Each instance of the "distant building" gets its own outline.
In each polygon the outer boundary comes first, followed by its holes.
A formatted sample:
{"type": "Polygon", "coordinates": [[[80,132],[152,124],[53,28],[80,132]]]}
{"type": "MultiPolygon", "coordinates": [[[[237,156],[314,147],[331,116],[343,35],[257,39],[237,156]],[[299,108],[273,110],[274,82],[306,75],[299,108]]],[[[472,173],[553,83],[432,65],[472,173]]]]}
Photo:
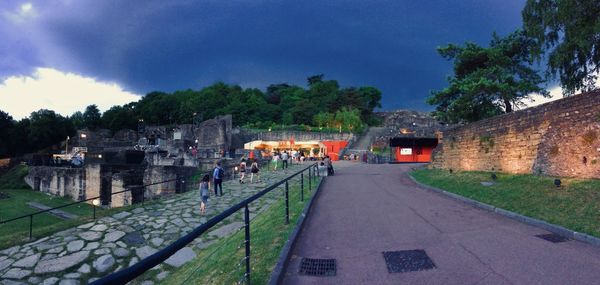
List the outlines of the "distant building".
{"type": "Polygon", "coordinates": [[[447,127],[439,122],[428,113],[406,110],[398,110],[389,112],[380,112],[376,114],[383,120],[383,127],[372,146],[382,149],[388,149],[392,161],[399,162],[431,162],[431,156],[433,151],[437,146],[441,137],[441,132],[447,127]]]}

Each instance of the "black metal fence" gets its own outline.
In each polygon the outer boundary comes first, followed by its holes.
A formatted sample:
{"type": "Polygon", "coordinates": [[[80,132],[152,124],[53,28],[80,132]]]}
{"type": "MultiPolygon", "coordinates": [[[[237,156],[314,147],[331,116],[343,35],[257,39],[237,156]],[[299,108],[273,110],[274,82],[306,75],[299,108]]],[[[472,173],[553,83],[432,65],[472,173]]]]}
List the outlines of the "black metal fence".
{"type": "MultiPolygon", "coordinates": [[[[129,192],[131,193],[131,205],[135,202],[144,204],[146,202],[145,193],[147,187],[169,183],[175,183],[175,193],[183,193],[195,188],[198,183],[198,179],[194,179],[197,175],[180,176],[176,178],[138,186],[131,186],[124,190],[110,193],[110,195],[102,195],[95,197],[89,198],[58,206],[13,218],[0,221],[0,225],[28,220],[29,226],[29,239],[33,239],[34,225],[34,217],[70,207],[81,205],[85,204],[86,207],[91,205],[92,209],[91,217],[94,221],[97,217],[97,211],[104,210],[100,201],[112,198],[116,195],[123,194],[129,192]],[[94,203],[95,199],[99,203],[94,203]]],[[[172,196],[170,195],[157,195],[152,198],[155,199],[166,196],[172,196]]]]}
{"type": "Polygon", "coordinates": [[[305,178],[305,173],[308,173],[308,189],[312,189],[312,185],[316,183],[316,176],[318,175],[317,164],[311,164],[295,173],[267,187],[263,190],[252,196],[229,208],[200,225],[187,234],[161,250],[129,267],[109,275],[92,283],[93,285],[116,284],[125,284],[155,267],[192,242],[213,227],[219,223],[243,209],[244,223],[244,237],[245,253],[243,261],[245,264],[245,271],[243,277],[240,281],[250,284],[251,265],[250,262],[250,243],[251,239],[250,234],[250,214],[249,205],[263,196],[277,188],[283,186],[285,193],[285,223],[289,224],[290,211],[289,202],[289,193],[290,181],[295,178],[300,177],[300,197],[302,201],[304,200],[305,178]]]}

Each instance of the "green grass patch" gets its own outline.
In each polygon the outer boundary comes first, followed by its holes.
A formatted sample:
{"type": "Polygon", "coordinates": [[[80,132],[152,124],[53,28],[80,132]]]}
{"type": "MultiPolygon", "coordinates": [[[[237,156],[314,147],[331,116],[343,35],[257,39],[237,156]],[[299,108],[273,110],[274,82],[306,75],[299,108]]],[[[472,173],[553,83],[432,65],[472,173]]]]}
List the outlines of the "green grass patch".
{"type": "MultiPolygon", "coordinates": [[[[76,202],[70,198],[55,196],[31,190],[28,185],[23,181],[28,172],[28,167],[24,165],[17,165],[0,177],[0,192],[10,197],[5,199],[0,199],[0,221],[3,221],[41,211],[27,205],[28,202],[36,202],[51,207],[56,207],[76,202]]],[[[77,215],[78,218],[70,220],[65,220],[48,213],[37,214],[33,218],[33,229],[32,233],[33,239],[40,238],[93,220],[94,210],[92,205],[85,203],[81,203],[61,208],[60,210],[77,215]]],[[[29,241],[30,219],[27,217],[0,225],[0,249],[7,248],[14,245],[29,241]]],[[[141,205],[137,205],[108,209],[96,207],[96,218],[115,214],[119,212],[133,209],[141,205]]],[[[146,206],[160,201],[146,201],[146,206]]]]}
{"type": "Polygon", "coordinates": [[[481,182],[492,181],[490,172],[457,172],[451,173],[445,170],[431,169],[419,169],[410,173],[416,180],[424,184],[432,186],[507,210],[562,226],[578,232],[581,232],[600,237],[600,180],[590,179],[561,178],[562,186],[558,187],[554,186],[554,177],[550,177],[530,175],[515,175],[498,173],[496,183],[491,186],[482,186],[481,182]]]}
{"type": "MultiPolygon", "coordinates": [[[[74,202],[73,200],[66,198],[47,195],[36,191],[22,189],[20,190],[4,190],[2,191],[9,194],[12,198],[0,200],[0,217],[4,220],[40,211],[27,206],[26,202],[33,201],[41,203],[48,206],[54,207],[74,202]]],[[[93,206],[85,203],[80,203],[75,205],[65,207],[60,209],[66,212],[78,215],[78,218],[70,220],[65,220],[50,214],[44,213],[33,216],[33,239],[44,237],[56,232],[64,230],[89,222],[93,221],[93,206]]],[[[6,248],[29,241],[29,234],[30,220],[28,217],[3,224],[0,224],[0,249],[6,248]]],[[[96,218],[112,215],[119,212],[132,210],[142,204],[136,204],[130,206],[114,208],[111,209],[98,207],[96,209],[96,218]]],[[[160,200],[145,201],[145,206],[160,202],[160,200]]]]}
{"type": "MultiPolygon", "coordinates": [[[[291,232],[294,228],[303,209],[313,193],[308,191],[308,184],[305,180],[305,202],[300,202],[300,188],[295,181],[290,187],[289,197],[290,221],[289,225],[285,225],[285,203],[281,189],[274,190],[279,199],[266,210],[254,218],[250,223],[251,239],[251,284],[266,284],[275,266],[280,253],[291,232]]],[[[243,278],[245,270],[245,265],[243,258],[245,253],[244,240],[244,229],[221,239],[199,252],[197,258],[173,272],[159,284],[235,284],[243,278]]],[[[312,183],[314,190],[318,183],[312,183]]]]}
{"type": "Polygon", "coordinates": [[[24,178],[28,173],[28,167],[25,165],[17,165],[12,168],[6,173],[0,177],[0,189],[29,189],[30,187],[25,183],[24,178]]]}

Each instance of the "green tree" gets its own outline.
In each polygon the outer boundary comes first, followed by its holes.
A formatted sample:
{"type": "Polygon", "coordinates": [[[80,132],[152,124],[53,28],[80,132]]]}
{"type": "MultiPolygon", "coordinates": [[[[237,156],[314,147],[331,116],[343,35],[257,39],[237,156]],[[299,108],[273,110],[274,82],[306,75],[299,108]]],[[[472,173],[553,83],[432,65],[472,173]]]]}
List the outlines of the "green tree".
{"type": "Polygon", "coordinates": [[[101,114],[97,106],[97,105],[94,104],[92,105],[87,106],[85,111],[83,114],[83,122],[85,127],[91,130],[94,130],[100,128],[102,124],[101,118],[101,114]]]}
{"type": "Polygon", "coordinates": [[[318,127],[324,127],[329,128],[334,127],[335,123],[335,114],[334,114],[327,112],[320,112],[313,117],[313,124],[317,126],[318,127]]]}
{"type": "Polygon", "coordinates": [[[31,151],[36,149],[31,145],[29,139],[30,125],[30,121],[28,117],[16,122],[15,126],[10,133],[11,147],[11,151],[13,155],[17,155],[24,154],[31,151]]]}
{"type": "Polygon", "coordinates": [[[432,105],[438,105],[434,114],[441,121],[454,123],[475,121],[503,113],[512,112],[515,108],[524,106],[524,100],[528,99],[533,92],[549,97],[548,92],[541,86],[544,82],[543,78],[529,65],[531,40],[524,36],[523,32],[517,31],[504,38],[500,38],[494,33],[493,38],[488,48],[481,47],[473,43],[466,43],[464,47],[451,44],[437,49],[442,57],[454,61],[454,75],[448,78],[449,86],[441,91],[433,91],[427,102],[432,105]]]}
{"type": "Polygon", "coordinates": [[[102,114],[102,121],[103,125],[112,131],[113,133],[122,129],[136,130],[139,118],[135,110],[135,103],[130,103],[123,106],[114,106],[102,114]]]}
{"type": "Polygon", "coordinates": [[[74,113],[69,117],[73,125],[76,129],[82,129],[86,127],[85,122],[83,114],[81,111],[77,111],[74,113]]]}
{"type": "Polygon", "coordinates": [[[41,110],[31,113],[29,120],[29,130],[27,139],[34,151],[45,148],[58,143],[66,139],[67,136],[73,136],[75,132],[75,129],[71,121],[67,118],[61,116],[50,110],[41,109],[41,110]]]}
{"type": "Polygon", "coordinates": [[[267,87],[266,95],[266,99],[269,104],[279,105],[284,94],[286,90],[288,90],[291,86],[286,83],[281,83],[283,84],[272,84],[267,87]]]}
{"type": "Polygon", "coordinates": [[[324,74],[320,74],[316,75],[313,75],[308,77],[307,80],[309,86],[310,86],[319,82],[322,82],[324,77],[324,74]]]}
{"type": "Polygon", "coordinates": [[[144,121],[150,124],[156,124],[158,125],[176,123],[179,116],[179,104],[174,96],[163,92],[151,92],[145,96],[138,102],[139,110],[139,114],[144,121]]]}
{"type": "Polygon", "coordinates": [[[595,83],[600,67],[600,1],[596,0],[528,0],[522,13],[524,28],[527,35],[533,39],[532,53],[539,61],[543,59],[542,55],[547,53],[548,66],[547,73],[549,77],[559,76],[562,87],[567,95],[572,95],[578,90],[586,91],[595,88],[595,83]]]}
{"type": "Polygon", "coordinates": [[[339,110],[335,114],[335,120],[337,127],[343,130],[347,130],[351,132],[362,132],[363,128],[364,128],[364,124],[361,119],[359,110],[345,107],[339,110]]]}
{"type": "Polygon", "coordinates": [[[12,144],[11,143],[12,139],[11,134],[15,126],[15,123],[12,117],[6,112],[0,111],[0,139],[0,154],[0,158],[9,157],[13,154],[12,144]]]}

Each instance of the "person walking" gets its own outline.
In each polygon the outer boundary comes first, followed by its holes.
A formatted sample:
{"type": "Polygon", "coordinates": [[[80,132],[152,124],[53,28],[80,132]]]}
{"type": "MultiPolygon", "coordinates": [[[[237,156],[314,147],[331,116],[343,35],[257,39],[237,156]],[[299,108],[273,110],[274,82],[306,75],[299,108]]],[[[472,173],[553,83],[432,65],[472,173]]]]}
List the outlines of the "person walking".
{"type": "Polygon", "coordinates": [[[242,159],[239,166],[240,170],[240,174],[241,174],[239,181],[240,184],[243,184],[246,172],[246,160],[247,159],[243,158],[242,159]]]}
{"type": "Polygon", "coordinates": [[[273,171],[276,171],[277,169],[278,163],[280,159],[279,153],[275,152],[276,153],[273,153],[272,161],[273,167],[273,171]]]}
{"type": "Polygon", "coordinates": [[[259,167],[256,159],[254,159],[252,164],[251,165],[251,177],[250,179],[252,184],[255,174],[257,178],[257,182],[260,182],[259,169],[259,167]]]}
{"type": "Polygon", "coordinates": [[[210,192],[210,178],[208,174],[205,174],[203,178],[201,179],[200,184],[200,196],[201,200],[200,209],[200,214],[203,215],[205,214],[206,206],[207,205],[210,192]]]}
{"type": "Polygon", "coordinates": [[[287,152],[288,151],[284,151],[281,158],[283,163],[282,168],[282,169],[286,169],[288,168],[288,164],[289,156],[287,152]]]}
{"type": "Polygon", "coordinates": [[[331,159],[329,156],[330,155],[326,155],[324,159],[325,165],[327,168],[327,172],[328,176],[330,176],[334,175],[334,171],[331,159]]]}
{"type": "Polygon", "coordinates": [[[221,166],[221,162],[217,162],[217,166],[214,168],[213,172],[214,188],[215,196],[223,196],[222,183],[224,176],[224,170],[221,166]]]}

